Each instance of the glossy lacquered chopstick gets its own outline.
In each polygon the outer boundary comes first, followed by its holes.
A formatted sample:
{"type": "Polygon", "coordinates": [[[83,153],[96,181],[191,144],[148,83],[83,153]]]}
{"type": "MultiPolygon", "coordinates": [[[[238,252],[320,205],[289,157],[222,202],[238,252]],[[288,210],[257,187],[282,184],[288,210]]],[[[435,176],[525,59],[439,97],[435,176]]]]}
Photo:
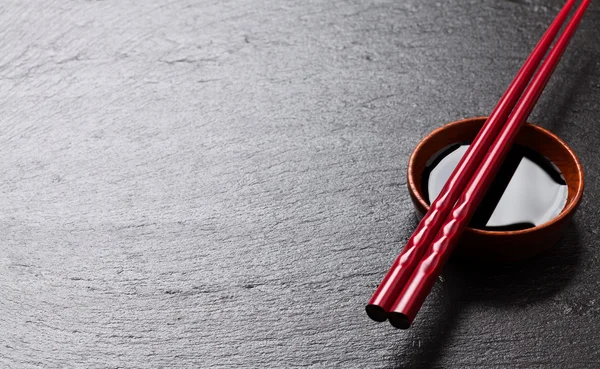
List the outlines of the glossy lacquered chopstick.
{"type": "Polygon", "coordinates": [[[580,6],[560,37],[528,87],[496,139],[485,156],[466,188],[449,215],[402,292],[389,313],[389,320],[392,325],[399,328],[408,328],[425,300],[459,238],[462,232],[467,226],[513,143],[521,127],[530,114],[549,80],[576,30],[591,0],[583,0],[580,6]]]}
{"type": "Polygon", "coordinates": [[[576,0],[569,0],[562,9],[536,46],[490,115],[488,119],[456,167],[438,196],[432,204],[401,252],[376,290],[366,307],[367,315],[376,321],[383,321],[387,319],[387,314],[418,264],[422,256],[427,249],[462,192],[509,115],[566,19],[576,0]]]}

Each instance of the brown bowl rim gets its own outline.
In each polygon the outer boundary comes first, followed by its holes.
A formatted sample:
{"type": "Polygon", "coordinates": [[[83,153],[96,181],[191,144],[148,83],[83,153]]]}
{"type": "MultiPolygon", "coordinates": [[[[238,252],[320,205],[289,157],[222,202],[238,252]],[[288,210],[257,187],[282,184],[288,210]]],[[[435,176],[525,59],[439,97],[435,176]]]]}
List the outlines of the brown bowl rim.
{"type": "MultiPolygon", "coordinates": [[[[579,178],[579,185],[573,198],[561,212],[558,216],[549,221],[538,226],[522,230],[512,231],[491,231],[468,227],[467,230],[475,234],[493,236],[502,236],[522,235],[531,233],[546,229],[561,221],[575,210],[581,200],[584,188],[584,171],[578,157],[575,153],[565,142],[552,132],[534,124],[526,123],[528,125],[553,139],[559,144],[563,146],[572,157],[577,167],[577,171],[579,178]]],[[[423,208],[429,211],[429,206],[422,196],[415,183],[414,172],[414,161],[417,154],[429,139],[450,126],[475,121],[484,121],[489,117],[481,116],[454,121],[438,128],[431,132],[424,138],[420,141],[413,151],[409,159],[407,175],[408,175],[407,182],[413,195],[423,208]]]]}

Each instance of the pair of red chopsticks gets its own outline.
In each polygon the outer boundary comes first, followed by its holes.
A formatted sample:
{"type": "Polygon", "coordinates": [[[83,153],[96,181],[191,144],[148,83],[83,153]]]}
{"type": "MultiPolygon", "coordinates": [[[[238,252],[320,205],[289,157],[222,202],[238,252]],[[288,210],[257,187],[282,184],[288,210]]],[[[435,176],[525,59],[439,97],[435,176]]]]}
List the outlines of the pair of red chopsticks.
{"type": "Polygon", "coordinates": [[[394,327],[405,329],[410,326],[460,237],[481,201],[516,137],[521,126],[529,116],[577,28],[591,0],[583,0],[580,6],[535,76],[533,75],[565,21],[576,0],[568,0],[524,64],[496,106],[439,194],[384,278],[366,307],[367,314],[374,320],[381,321],[388,319],[394,327]]]}

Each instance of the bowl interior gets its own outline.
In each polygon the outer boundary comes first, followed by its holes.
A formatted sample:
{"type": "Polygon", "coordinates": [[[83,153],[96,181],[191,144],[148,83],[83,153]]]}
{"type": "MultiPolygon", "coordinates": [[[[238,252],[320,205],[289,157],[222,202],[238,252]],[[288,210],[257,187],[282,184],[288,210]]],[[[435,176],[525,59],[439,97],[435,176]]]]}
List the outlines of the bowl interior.
{"type": "MultiPolygon", "coordinates": [[[[530,148],[545,156],[558,167],[565,179],[568,187],[568,195],[566,205],[558,216],[548,222],[538,226],[518,231],[491,231],[468,228],[474,232],[485,234],[520,233],[530,232],[542,228],[573,211],[580,199],[583,191],[583,170],[579,161],[573,150],[554,134],[540,127],[531,124],[527,124],[522,127],[517,138],[516,143],[530,148]]],[[[449,145],[459,142],[471,141],[478,133],[485,121],[486,117],[468,119],[448,124],[434,131],[421,141],[411,156],[408,168],[408,184],[415,201],[417,201],[419,206],[427,210],[429,207],[425,199],[421,186],[421,179],[429,159],[438,152],[449,145]]]]}

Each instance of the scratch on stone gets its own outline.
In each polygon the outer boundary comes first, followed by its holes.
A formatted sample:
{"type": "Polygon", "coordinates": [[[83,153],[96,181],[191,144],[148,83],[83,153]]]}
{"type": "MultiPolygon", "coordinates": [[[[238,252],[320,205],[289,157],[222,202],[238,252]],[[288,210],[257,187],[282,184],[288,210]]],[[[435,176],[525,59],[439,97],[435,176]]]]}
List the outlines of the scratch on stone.
{"type": "Polygon", "coordinates": [[[380,96],[369,100],[359,104],[359,106],[366,107],[368,107],[365,105],[368,105],[378,101],[390,98],[395,96],[395,94],[390,94],[388,95],[380,96]]]}
{"type": "Polygon", "coordinates": [[[217,58],[212,58],[194,59],[190,57],[186,57],[184,58],[177,59],[171,60],[159,59],[159,61],[165,63],[169,65],[179,64],[180,63],[195,64],[203,62],[213,62],[217,60],[217,58]]]}
{"type": "Polygon", "coordinates": [[[75,56],[67,58],[66,59],[57,61],[56,64],[59,65],[65,64],[72,61],[79,61],[84,60],[82,57],[82,53],[77,53],[75,56]]]}

